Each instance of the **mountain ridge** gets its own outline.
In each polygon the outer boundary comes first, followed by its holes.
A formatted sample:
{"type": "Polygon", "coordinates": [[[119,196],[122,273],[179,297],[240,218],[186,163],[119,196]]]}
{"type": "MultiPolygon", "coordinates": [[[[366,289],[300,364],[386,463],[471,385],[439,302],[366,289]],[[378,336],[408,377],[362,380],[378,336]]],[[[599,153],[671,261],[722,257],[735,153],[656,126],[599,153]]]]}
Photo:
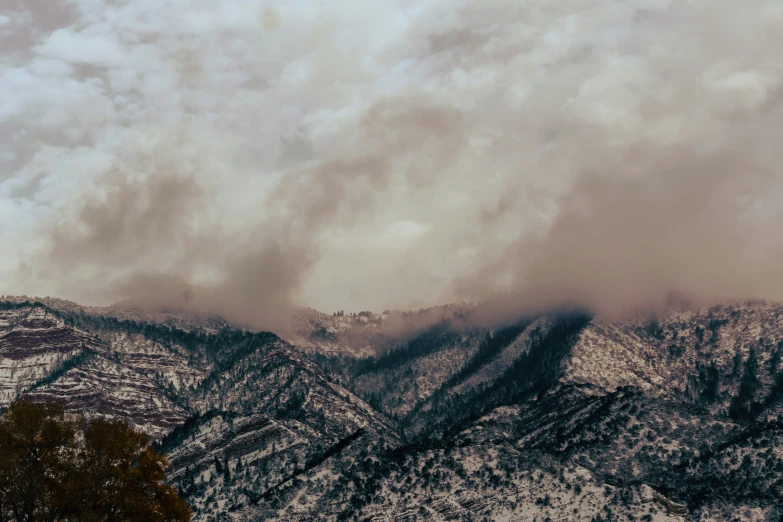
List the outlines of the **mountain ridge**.
{"type": "Polygon", "coordinates": [[[690,309],[682,307],[616,321],[576,311],[523,317],[500,324],[466,320],[475,308],[458,305],[410,314],[328,315],[305,309],[296,334],[307,342],[295,344],[270,333],[243,331],[214,319],[204,325],[171,315],[133,316],[99,313],[65,301],[0,300],[0,387],[7,403],[15,397],[51,398],[92,415],[119,418],[152,435],[171,460],[169,478],[194,508],[196,520],[393,520],[427,518],[434,520],[532,519],[605,520],[768,520],[783,515],[783,464],[775,448],[783,447],[781,353],[783,346],[783,303],[748,301],[690,309]]]}

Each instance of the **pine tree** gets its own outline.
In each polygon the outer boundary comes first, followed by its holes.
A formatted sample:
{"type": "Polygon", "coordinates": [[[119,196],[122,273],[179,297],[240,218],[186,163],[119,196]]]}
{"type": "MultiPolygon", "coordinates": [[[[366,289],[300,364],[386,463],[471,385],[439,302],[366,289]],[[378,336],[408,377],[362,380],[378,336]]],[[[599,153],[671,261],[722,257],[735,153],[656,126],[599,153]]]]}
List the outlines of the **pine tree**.
{"type": "Polygon", "coordinates": [[[230,466],[228,456],[226,456],[225,459],[225,463],[223,469],[223,474],[224,472],[223,479],[224,483],[227,484],[231,482],[231,477],[230,466]]]}

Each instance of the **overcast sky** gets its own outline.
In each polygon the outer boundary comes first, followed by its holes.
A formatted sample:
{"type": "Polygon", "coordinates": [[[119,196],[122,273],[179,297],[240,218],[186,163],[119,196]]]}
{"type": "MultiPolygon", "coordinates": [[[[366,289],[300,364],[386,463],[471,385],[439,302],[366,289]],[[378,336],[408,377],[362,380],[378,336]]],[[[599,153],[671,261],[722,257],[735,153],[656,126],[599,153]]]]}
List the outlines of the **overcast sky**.
{"type": "MultiPolygon", "coordinates": [[[[412,0],[242,0],[0,0],[0,293],[61,296],[96,305],[185,282],[215,288],[217,301],[237,300],[243,308],[283,300],[331,311],[417,306],[457,299],[479,299],[505,286],[529,289],[531,278],[555,285],[565,279],[580,292],[594,292],[631,262],[623,288],[642,291],[699,279],[697,289],[733,278],[747,259],[763,262],[769,276],[779,245],[781,106],[783,3],[778,1],[412,0]],[[639,262],[639,235],[667,237],[642,254],[656,259],[652,266],[639,262]],[[713,256],[729,259],[703,273],[704,264],[713,256]],[[594,244],[608,255],[587,255],[594,244]],[[583,231],[574,224],[595,217],[583,231]]],[[[726,292],[762,293],[760,281],[745,274],[741,285],[727,285],[726,292]]]]}

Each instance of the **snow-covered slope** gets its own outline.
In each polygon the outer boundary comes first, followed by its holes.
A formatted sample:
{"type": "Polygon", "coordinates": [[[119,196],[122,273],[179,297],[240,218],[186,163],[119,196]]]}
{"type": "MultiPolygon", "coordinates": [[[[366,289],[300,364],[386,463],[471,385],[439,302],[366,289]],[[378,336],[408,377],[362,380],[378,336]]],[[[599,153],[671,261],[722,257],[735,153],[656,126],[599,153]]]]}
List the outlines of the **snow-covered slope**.
{"type": "Polygon", "coordinates": [[[638,387],[650,395],[702,405],[719,414],[736,416],[755,408],[763,410],[777,406],[779,389],[778,380],[782,370],[780,361],[783,350],[783,304],[754,301],[704,308],[693,311],[676,311],[634,321],[609,322],[596,319],[585,329],[564,364],[562,382],[594,384],[609,392],[623,386],[638,387]],[[747,382],[746,390],[741,394],[742,382],[747,382]]]}
{"type": "Polygon", "coordinates": [[[190,309],[183,304],[178,310],[162,310],[148,309],[138,306],[132,302],[120,302],[110,306],[83,306],[74,302],[62,299],[49,297],[39,298],[33,298],[26,296],[4,296],[1,301],[11,304],[20,304],[28,302],[38,302],[53,311],[65,315],[84,315],[94,317],[114,318],[120,321],[128,321],[168,326],[182,330],[201,330],[213,333],[230,326],[228,322],[219,316],[190,309]]]}
{"type": "Polygon", "coordinates": [[[254,333],[230,328],[181,330],[158,322],[139,322],[85,311],[72,304],[58,302],[55,310],[42,303],[7,302],[3,303],[2,363],[10,369],[1,382],[9,401],[20,395],[63,402],[66,408],[93,416],[121,419],[156,438],[172,457],[171,475],[195,510],[197,521],[259,502],[265,493],[279,487],[296,488],[293,479],[315,463],[330,459],[341,441],[350,440],[356,448],[376,444],[392,447],[401,444],[396,424],[336,382],[302,352],[272,333],[254,333]]]}
{"type": "Polygon", "coordinates": [[[332,379],[301,351],[271,333],[254,333],[228,328],[182,330],[154,322],[139,322],[86,312],[76,305],[58,302],[55,310],[41,302],[3,301],[0,328],[0,369],[0,385],[8,402],[21,395],[62,402],[68,409],[94,416],[121,419],[160,440],[172,457],[172,480],[177,480],[184,494],[194,507],[198,521],[259,500],[264,492],[288,483],[308,465],[319,460],[337,444],[359,432],[363,435],[357,445],[380,443],[391,447],[401,443],[396,425],[332,379]],[[233,479],[215,471],[224,462],[233,479]]]}
{"type": "Polygon", "coordinates": [[[29,391],[26,395],[38,399],[47,399],[63,402],[68,410],[85,413],[89,416],[98,415],[105,418],[126,420],[136,428],[158,438],[163,436],[180,424],[188,417],[187,411],[173,401],[157,383],[104,353],[99,353],[64,373],[52,382],[29,391]]]}
{"type": "Polygon", "coordinates": [[[627,520],[630,515],[636,520],[683,521],[685,510],[648,486],[619,487],[608,485],[585,468],[575,465],[565,465],[545,454],[520,450],[511,445],[469,445],[413,452],[400,462],[383,470],[372,469],[371,479],[379,480],[379,487],[366,504],[359,507],[357,519],[379,521],[410,520],[501,520],[508,521],[557,520],[589,521],[602,520],[627,520]]]}
{"type": "Polygon", "coordinates": [[[210,516],[231,509],[263,503],[276,488],[285,487],[289,493],[297,491],[301,483],[298,477],[317,461],[328,460],[330,450],[345,440],[352,440],[356,448],[373,444],[399,445],[400,439],[395,425],[348,390],[330,381],[321,369],[285,342],[277,338],[260,350],[253,351],[236,360],[222,371],[210,374],[190,396],[190,404],[202,415],[190,429],[183,431],[193,443],[174,447],[172,454],[178,467],[182,461],[197,468],[184,471],[175,469],[182,477],[180,481],[190,488],[183,491],[188,499],[201,510],[201,516],[210,516]],[[189,448],[199,448],[191,459],[179,459],[180,454],[189,448]],[[220,465],[224,474],[228,468],[231,479],[221,476],[220,465]],[[363,435],[357,440],[351,439],[357,432],[363,435]]]}
{"type": "Polygon", "coordinates": [[[22,395],[59,400],[71,409],[123,420],[152,435],[171,460],[170,478],[194,509],[195,521],[310,520],[778,520],[783,513],[783,303],[744,302],[689,310],[684,307],[620,322],[573,312],[499,322],[472,320],[467,304],[407,313],[328,315],[301,308],[295,320],[298,329],[292,343],[271,334],[233,329],[221,319],[168,312],[155,314],[119,307],[98,310],[51,298],[36,303],[16,298],[0,302],[0,406],[22,395]]]}
{"type": "Polygon", "coordinates": [[[67,366],[68,362],[77,358],[86,351],[99,349],[100,341],[87,333],[66,325],[63,319],[43,307],[27,306],[9,306],[0,301],[0,343],[0,406],[8,405],[18,394],[67,366]]]}
{"type": "Polygon", "coordinates": [[[626,488],[646,486],[679,506],[691,518],[708,520],[759,519],[777,518],[783,497],[783,466],[777,434],[783,425],[783,369],[779,366],[783,347],[783,304],[752,301],[689,309],[684,307],[619,321],[599,317],[583,320],[577,315],[549,316],[494,329],[453,324],[423,333],[376,358],[350,367],[346,381],[354,391],[399,421],[409,435],[419,440],[452,440],[459,445],[510,445],[519,450],[544,452],[566,465],[581,467],[608,484],[626,488]]]}

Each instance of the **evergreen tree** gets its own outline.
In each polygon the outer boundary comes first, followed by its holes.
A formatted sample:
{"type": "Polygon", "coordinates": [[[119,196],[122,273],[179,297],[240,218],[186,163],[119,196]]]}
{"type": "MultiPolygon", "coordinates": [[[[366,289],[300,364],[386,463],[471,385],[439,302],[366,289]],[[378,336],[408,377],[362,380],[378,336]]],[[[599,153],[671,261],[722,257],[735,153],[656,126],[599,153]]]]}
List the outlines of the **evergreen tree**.
{"type": "Polygon", "coordinates": [[[758,374],[758,361],[754,350],[751,346],[748,357],[745,363],[738,393],[733,399],[730,405],[729,412],[730,416],[736,420],[752,420],[759,414],[763,405],[759,403],[754,402],[754,396],[760,385],[758,374]]]}
{"type": "Polygon", "coordinates": [[[223,467],[223,479],[225,484],[227,484],[231,482],[231,475],[229,461],[228,457],[226,455],[225,459],[225,463],[223,467]]]}

